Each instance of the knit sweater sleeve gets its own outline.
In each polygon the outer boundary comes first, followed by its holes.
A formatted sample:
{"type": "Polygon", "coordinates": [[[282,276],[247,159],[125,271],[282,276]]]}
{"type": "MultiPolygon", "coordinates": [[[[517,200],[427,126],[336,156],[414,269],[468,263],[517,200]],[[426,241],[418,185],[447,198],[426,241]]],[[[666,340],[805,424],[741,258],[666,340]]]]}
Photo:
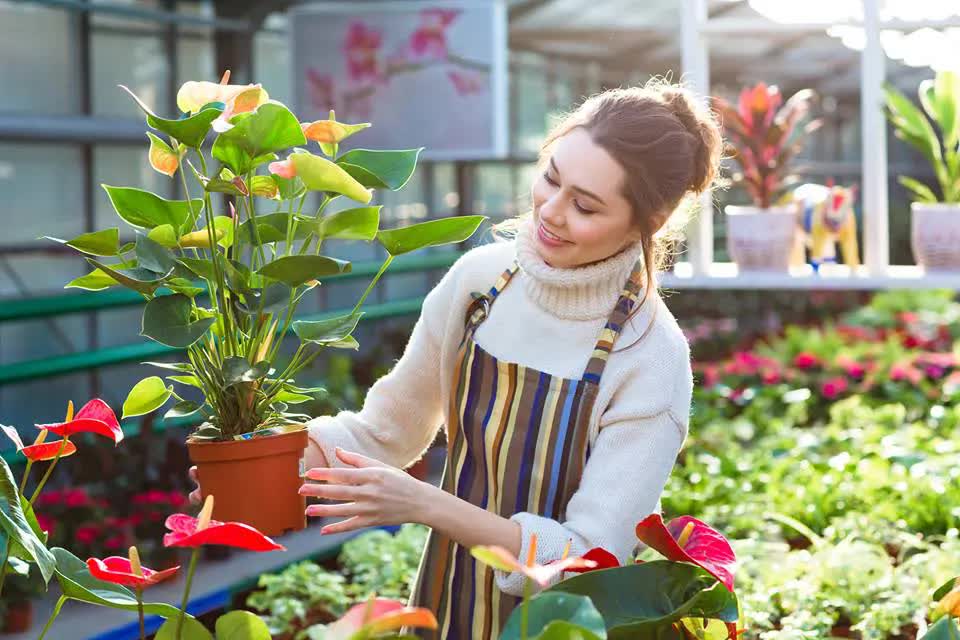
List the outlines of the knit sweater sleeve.
{"type": "MultiPolygon", "coordinates": [[[[617,392],[618,400],[602,413],[600,420],[600,428],[577,490],[568,503],[563,522],[526,512],[515,514],[510,518],[521,525],[521,558],[527,558],[532,533],[537,535],[536,563],[543,564],[560,559],[568,542],[571,556],[581,555],[592,548],[601,547],[613,553],[621,563],[625,562],[638,544],[635,532],[636,523],[660,508],[659,499],[687,434],[692,380],[689,362],[680,360],[675,374],[678,390],[662,395],[670,398],[664,403],[637,404],[628,400],[639,396],[651,397],[650,381],[641,376],[631,385],[625,385],[617,392]]],[[[524,574],[495,571],[496,583],[503,592],[514,595],[523,595],[524,574]]]]}
{"type": "Polygon", "coordinates": [[[342,411],[334,416],[320,416],[307,423],[315,460],[317,447],[324,457],[318,463],[333,466],[344,466],[335,456],[335,447],[362,454],[399,468],[408,467],[420,458],[433,441],[443,421],[444,410],[441,389],[443,339],[449,323],[459,307],[457,282],[463,256],[445,275],[426,297],[421,312],[402,355],[390,372],[377,380],[368,391],[363,406],[358,412],[342,411]]]}

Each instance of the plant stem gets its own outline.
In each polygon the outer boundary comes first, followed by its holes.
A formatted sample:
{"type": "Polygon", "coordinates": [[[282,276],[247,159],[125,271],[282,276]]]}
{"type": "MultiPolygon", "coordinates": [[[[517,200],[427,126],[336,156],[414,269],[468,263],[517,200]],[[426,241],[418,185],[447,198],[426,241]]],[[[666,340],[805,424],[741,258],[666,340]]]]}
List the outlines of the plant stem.
{"type": "Polygon", "coordinates": [[[8,564],[12,548],[12,540],[8,537],[6,541],[6,548],[2,565],[0,565],[0,595],[2,595],[3,587],[5,581],[7,564],[8,564]]]}
{"type": "Polygon", "coordinates": [[[532,581],[527,577],[524,582],[524,588],[523,601],[521,607],[521,640],[526,640],[528,636],[528,606],[531,595],[531,591],[532,581]]]}
{"type": "Polygon", "coordinates": [[[140,630],[140,636],[141,640],[146,640],[145,631],[145,627],[144,612],[142,594],[143,592],[141,588],[137,588],[135,591],[137,601],[140,630]]]}
{"type": "Polygon", "coordinates": [[[31,507],[39,495],[50,476],[53,470],[57,464],[66,446],[68,439],[64,437],[56,456],[48,468],[31,497],[29,503],[31,507]]]}
{"type": "Polygon", "coordinates": [[[31,468],[33,464],[33,459],[28,459],[21,482],[19,488],[19,493],[22,495],[25,489],[31,468]]]}
{"type": "Polygon", "coordinates": [[[183,598],[182,601],[180,614],[177,625],[175,639],[181,640],[181,636],[184,619],[186,615],[186,610],[193,578],[200,552],[200,548],[198,547],[193,550],[188,570],[183,598]]]}
{"type": "Polygon", "coordinates": [[[378,281],[392,262],[395,256],[387,254],[388,256],[360,299],[355,306],[351,313],[351,315],[355,314],[360,308],[378,281]]]}
{"type": "Polygon", "coordinates": [[[67,600],[66,596],[60,596],[51,615],[38,638],[38,640],[43,640],[43,639],[59,613],[63,605],[67,600]]]}

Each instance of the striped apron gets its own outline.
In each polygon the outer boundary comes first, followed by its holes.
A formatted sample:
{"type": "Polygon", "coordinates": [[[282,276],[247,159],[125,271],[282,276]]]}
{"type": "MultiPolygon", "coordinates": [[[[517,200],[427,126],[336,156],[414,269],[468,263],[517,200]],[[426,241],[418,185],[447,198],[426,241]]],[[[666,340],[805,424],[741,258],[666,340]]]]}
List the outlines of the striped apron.
{"type": "MultiPolygon", "coordinates": [[[[567,503],[577,489],[589,453],[589,421],[603,368],[624,321],[636,303],[641,285],[642,263],[638,262],[600,335],[581,380],[560,378],[514,363],[500,361],[482,349],[473,338],[477,327],[489,314],[489,308],[520,267],[513,263],[486,294],[477,294],[467,313],[464,336],[458,351],[447,423],[447,457],[441,488],[473,504],[505,517],[525,511],[563,522],[567,503]]],[[[494,640],[520,599],[497,590],[492,569],[474,560],[468,550],[444,535],[431,530],[411,598],[411,604],[430,609],[439,621],[438,631],[417,631],[418,637],[447,640],[494,640]]]]}

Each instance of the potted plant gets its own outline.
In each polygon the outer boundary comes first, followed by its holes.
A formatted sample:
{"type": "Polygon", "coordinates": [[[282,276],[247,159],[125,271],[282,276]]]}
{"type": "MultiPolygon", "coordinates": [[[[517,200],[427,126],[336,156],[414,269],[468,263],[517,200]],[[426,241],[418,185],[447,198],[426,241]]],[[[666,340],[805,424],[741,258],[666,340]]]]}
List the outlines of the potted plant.
{"type": "Polygon", "coordinates": [[[939,192],[916,179],[901,175],[898,180],[916,198],[911,204],[911,244],[917,263],[929,270],[955,270],[960,268],[960,76],[956,72],[939,71],[934,79],[921,82],[918,91],[922,111],[890,84],[885,87],[887,115],[895,130],[895,135],[918,149],[929,162],[934,173],[939,192]],[[940,133],[938,138],[934,124],[940,133]]]}
{"type": "Polygon", "coordinates": [[[713,107],[719,114],[729,140],[727,155],[736,161],[740,169],[733,177],[733,182],[742,186],[752,200],[752,206],[727,205],[726,209],[728,253],[741,270],[786,271],[790,263],[791,253],[797,240],[798,213],[794,204],[778,204],[786,189],[794,180],[789,174],[791,162],[802,147],[803,137],[820,125],[819,121],[810,121],[800,126],[809,109],[814,93],[808,89],[798,91],[785,102],[778,87],[761,83],[741,91],[737,106],[717,96],[713,100],[713,107]]]}
{"type": "Polygon", "coordinates": [[[362,304],[395,257],[425,247],[467,240],[483,220],[481,216],[454,217],[381,231],[379,206],[371,204],[374,189],[400,190],[414,172],[421,149],[389,150],[353,149],[341,155],[338,144],[371,125],[338,123],[332,111],[329,119],[303,123],[282,103],[271,100],[260,85],[228,85],[229,71],[220,83],[187,81],[179,90],[176,101],[182,113],[170,119],[158,116],[127,90],[147,116],[150,166],[175,180],[185,199],[170,200],[137,188],[102,185],[118,215],[134,234],[134,241],[121,245],[118,227],[84,234],[64,243],[83,253],[94,270],[66,285],[92,290],[124,285],[145,298],[141,335],[186,354],[178,363],[153,363],[166,375],[147,377],[133,386],[123,406],[123,417],[149,414],[175,399],[165,418],[195,417],[200,426],[187,438],[190,457],[197,464],[204,495],[217,495],[215,519],[245,522],[271,535],[305,527],[304,498],[298,495],[307,440],[304,414],[290,410],[322,390],[298,385],[297,378],[325,348],[357,349],[352,333],[362,315],[362,304]],[[385,262],[349,314],[296,320],[297,305],[328,277],[351,271],[351,263],[322,253],[325,241],[333,238],[379,242],[387,251],[385,262]],[[292,329],[301,342],[292,357],[280,363],[282,338],[292,329]],[[224,194],[233,201],[228,210],[215,210],[212,193],[224,194]],[[185,389],[200,396],[200,400],[184,399],[185,389]],[[319,206],[307,206],[316,194],[319,206]]]}
{"type": "Polygon", "coordinates": [[[34,600],[42,596],[46,589],[44,583],[38,578],[37,571],[21,560],[12,557],[8,570],[11,574],[6,578],[3,599],[5,609],[0,616],[0,630],[4,633],[21,633],[30,629],[33,623],[34,615],[34,600]]]}

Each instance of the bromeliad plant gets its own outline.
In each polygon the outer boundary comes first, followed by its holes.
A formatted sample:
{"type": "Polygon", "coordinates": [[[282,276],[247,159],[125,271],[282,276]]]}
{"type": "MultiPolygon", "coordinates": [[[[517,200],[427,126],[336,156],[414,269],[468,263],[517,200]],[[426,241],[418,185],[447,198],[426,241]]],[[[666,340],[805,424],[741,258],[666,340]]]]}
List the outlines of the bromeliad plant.
{"type": "Polygon", "coordinates": [[[220,83],[187,81],[178,91],[177,104],[183,113],[171,119],[160,117],[127,89],[147,117],[150,166],[175,180],[185,199],[170,200],[137,188],[102,185],[119,217],[134,233],[134,241],[121,245],[118,227],[90,233],[62,242],[84,254],[94,271],[66,285],[95,291],[119,285],[136,291],[146,299],[141,334],[166,346],[186,350],[186,362],[155,365],[173,372],[166,380],[202,391],[203,402],[187,401],[159,376],[147,377],[132,388],[123,407],[123,417],[146,414],[163,406],[173,396],[177,401],[166,417],[203,416],[205,422],[193,439],[226,440],[302,421],[306,416],[288,411],[289,406],[310,400],[316,390],[295,385],[293,380],[326,347],[357,348],[352,334],[360,318],[362,304],[395,257],[426,247],[464,241],[479,227],[482,216],[455,217],[381,231],[379,206],[371,205],[374,189],[400,190],[414,172],[421,149],[383,151],[358,149],[339,154],[339,143],[371,125],[338,123],[332,111],[329,119],[302,123],[284,104],[270,99],[260,85],[230,85],[228,71],[220,83]],[[380,242],[388,256],[350,313],[318,320],[294,320],[298,304],[327,278],[351,271],[351,263],[322,253],[326,241],[332,238],[380,242]],[[282,339],[292,327],[301,343],[286,366],[275,368],[282,339]],[[234,202],[225,210],[215,209],[213,193],[223,194],[234,202]],[[320,154],[308,149],[317,142],[320,154]]]}
{"type": "Polygon", "coordinates": [[[801,126],[801,122],[808,113],[814,94],[812,90],[806,89],[797,92],[785,102],[778,87],[760,83],[753,87],[742,89],[736,106],[721,97],[713,98],[713,107],[720,115],[724,129],[730,140],[726,154],[738,163],[741,171],[733,176],[734,183],[743,185],[757,208],[766,209],[774,205],[794,179],[789,173],[793,159],[801,149],[804,137],[820,126],[820,120],[811,120],[801,126]]]}
{"type": "Polygon", "coordinates": [[[940,193],[936,193],[928,186],[913,178],[906,176],[899,176],[900,183],[909,190],[919,203],[960,203],[960,74],[950,71],[939,71],[934,79],[924,81],[919,85],[918,94],[922,110],[917,108],[908,98],[891,85],[885,87],[887,115],[895,129],[895,135],[920,151],[930,164],[936,177],[940,193]],[[940,133],[938,137],[934,124],[940,133]]]}

